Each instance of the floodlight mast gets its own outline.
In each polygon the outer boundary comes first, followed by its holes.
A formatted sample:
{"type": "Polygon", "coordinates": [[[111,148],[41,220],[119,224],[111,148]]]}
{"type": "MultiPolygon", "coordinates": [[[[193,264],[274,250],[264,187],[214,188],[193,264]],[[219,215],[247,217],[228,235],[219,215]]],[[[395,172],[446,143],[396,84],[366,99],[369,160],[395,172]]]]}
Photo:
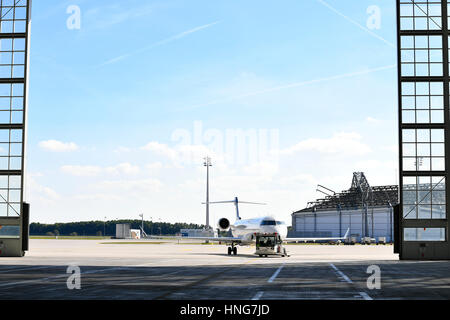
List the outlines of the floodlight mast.
{"type": "Polygon", "coordinates": [[[144,234],[145,233],[144,230],[144,214],[143,213],[139,215],[142,219],[141,221],[141,225],[142,233],[144,234]]]}
{"type": "Polygon", "coordinates": [[[210,229],[209,214],[209,167],[211,167],[212,166],[211,159],[209,156],[204,158],[204,165],[207,169],[207,175],[206,194],[206,229],[210,229]]]}

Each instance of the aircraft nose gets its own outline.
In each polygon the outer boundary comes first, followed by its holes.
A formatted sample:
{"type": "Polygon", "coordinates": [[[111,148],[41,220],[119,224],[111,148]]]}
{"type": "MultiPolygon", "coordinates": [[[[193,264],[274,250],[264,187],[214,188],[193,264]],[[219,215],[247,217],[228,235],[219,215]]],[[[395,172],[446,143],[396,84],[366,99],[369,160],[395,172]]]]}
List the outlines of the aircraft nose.
{"type": "Polygon", "coordinates": [[[271,226],[267,226],[264,228],[264,232],[267,233],[278,233],[278,231],[276,227],[271,226]]]}

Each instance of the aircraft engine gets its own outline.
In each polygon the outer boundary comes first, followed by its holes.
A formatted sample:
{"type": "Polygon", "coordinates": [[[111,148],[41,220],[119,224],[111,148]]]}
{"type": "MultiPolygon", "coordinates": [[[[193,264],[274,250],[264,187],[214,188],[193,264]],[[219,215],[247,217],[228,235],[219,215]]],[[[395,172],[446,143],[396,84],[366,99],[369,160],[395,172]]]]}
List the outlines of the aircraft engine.
{"type": "Polygon", "coordinates": [[[221,218],[218,222],[218,228],[222,231],[228,231],[228,230],[230,227],[230,222],[229,220],[225,218],[221,218]]]}

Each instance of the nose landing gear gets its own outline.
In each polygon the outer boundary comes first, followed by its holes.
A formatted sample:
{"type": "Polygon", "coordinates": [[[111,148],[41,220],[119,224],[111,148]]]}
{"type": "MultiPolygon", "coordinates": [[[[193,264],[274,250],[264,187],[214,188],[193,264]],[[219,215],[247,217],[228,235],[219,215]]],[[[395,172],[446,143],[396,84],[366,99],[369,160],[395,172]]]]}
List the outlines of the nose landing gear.
{"type": "Polygon", "coordinates": [[[228,247],[228,255],[237,255],[237,247],[233,246],[235,245],[233,243],[231,247],[228,247]]]}

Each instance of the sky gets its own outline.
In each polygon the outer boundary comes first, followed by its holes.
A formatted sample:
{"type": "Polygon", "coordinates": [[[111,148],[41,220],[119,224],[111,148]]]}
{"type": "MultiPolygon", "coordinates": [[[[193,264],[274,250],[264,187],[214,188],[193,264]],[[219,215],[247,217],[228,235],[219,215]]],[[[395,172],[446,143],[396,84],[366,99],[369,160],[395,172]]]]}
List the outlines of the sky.
{"type": "MultiPolygon", "coordinates": [[[[319,183],[337,192],[350,188],[353,172],[364,171],[371,186],[397,184],[398,165],[396,36],[395,3],[388,0],[322,0],[242,1],[208,0],[120,1],[102,0],[33,1],[32,11],[25,199],[31,203],[31,221],[45,223],[98,220],[137,219],[142,212],[146,220],[205,223],[206,169],[203,165],[203,158],[210,155],[213,165],[210,169],[210,197],[212,201],[239,199],[243,201],[264,202],[266,206],[240,205],[241,217],[272,215],[290,224],[292,212],[306,207],[307,203],[323,196],[315,190],[319,183]]],[[[232,205],[213,205],[210,210],[212,224],[222,217],[233,218],[235,214],[232,205]]]]}

